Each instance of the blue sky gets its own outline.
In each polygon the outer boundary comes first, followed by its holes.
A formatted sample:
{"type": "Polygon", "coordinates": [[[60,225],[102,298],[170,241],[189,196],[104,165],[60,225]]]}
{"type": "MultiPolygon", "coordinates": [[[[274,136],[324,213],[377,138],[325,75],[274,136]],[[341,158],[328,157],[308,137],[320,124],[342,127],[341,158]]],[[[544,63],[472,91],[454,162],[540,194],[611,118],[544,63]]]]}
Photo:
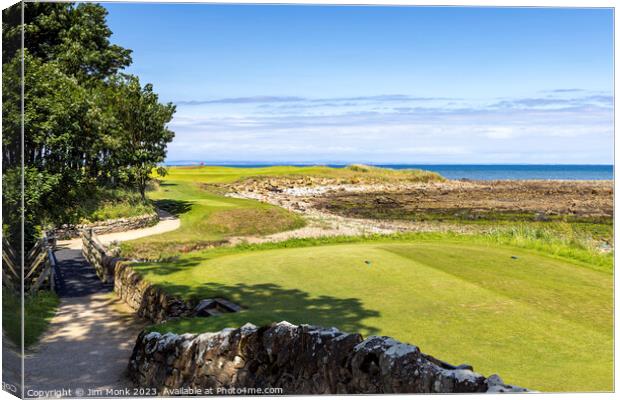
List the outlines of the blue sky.
{"type": "Polygon", "coordinates": [[[171,125],[177,136],[169,147],[168,160],[203,160],[209,162],[321,162],[434,163],[613,163],[613,12],[607,9],[378,7],[106,3],[113,42],[132,49],[134,63],[128,70],[154,85],[162,100],[177,103],[177,113],[171,125]]]}

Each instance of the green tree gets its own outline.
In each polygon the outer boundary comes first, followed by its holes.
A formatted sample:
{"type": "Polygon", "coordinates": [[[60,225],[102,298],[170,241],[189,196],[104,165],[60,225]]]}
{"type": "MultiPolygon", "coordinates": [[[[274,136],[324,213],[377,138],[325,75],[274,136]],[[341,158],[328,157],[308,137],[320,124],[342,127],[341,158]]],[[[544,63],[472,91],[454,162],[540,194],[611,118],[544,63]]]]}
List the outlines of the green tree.
{"type": "Polygon", "coordinates": [[[174,133],[166,127],[171,120],[176,109],[172,103],[164,104],[159,103],[158,97],[150,83],[142,87],[137,77],[129,75],[123,75],[118,77],[111,82],[112,101],[116,105],[115,109],[120,131],[119,147],[115,155],[120,170],[124,172],[126,180],[137,187],[143,199],[145,199],[145,192],[153,169],[165,159],[167,146],[174,138],[174,133]]]}
{"type": "Polygon", "coordinates": [[[80,204],[98,188],[121,183],[140,190],[143,197],[151,168],[164,160],[167,145],[174,135],[166,126],[174,112],[174,105],[160,105],[151,85],[141,87],[137,78],[124,75],[120,72],[131,63],[131,50],[110,43],[111,29],[106,25],[106,8],[95,4],[25,2],[3,10],[3,127],[2,149],[4,181],[3,231],[10,236],[18,235],[22,212],[28,242],[37,236],[42,224],[78,223],[80,204]],[[24,146],[21,145],[21,94],[24,81],[24,146]],[[20,49],[22,28],[25,36],[25,49],[20,49]],[[22,56],[25,68],[25,78],[20,77],[22,56]],[[21,6],[24,6],[24,25],[21,24],[21,6]],[[21,178],[23,174],[24,195],[21,199],[21,178]],[[22,199],[27,207],[24,211],[21,207],[22,199]],[[22,160],[27,167],[21,171],[22,160]]]}

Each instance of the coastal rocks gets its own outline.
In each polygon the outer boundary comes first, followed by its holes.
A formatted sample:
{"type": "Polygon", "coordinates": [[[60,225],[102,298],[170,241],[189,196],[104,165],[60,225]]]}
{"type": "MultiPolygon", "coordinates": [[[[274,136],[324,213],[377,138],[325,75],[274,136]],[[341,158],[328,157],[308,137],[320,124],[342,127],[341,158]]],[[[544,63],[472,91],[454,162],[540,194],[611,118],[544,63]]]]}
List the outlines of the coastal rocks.
{"type": "Polygon", "coordinates": [[[284,321],[267,327],[259,328],[249,324],[237,329],[227,329],[214,333],[176,335],[171,333],[143,332],[138,337],[129,364],[129,377],[137,386],[171,390],[183,388],[281,388],[284,394],[327,394],[408,393],[501,392],[525,391],[525,389],[504,384],[496,375],[487,378],[468,369],[452,367],[424,354],[415,346],[402,343],[388,337],[371,336],[365,340],[361,335],[344,333],[334,328],[325,328],[307,325],[295,326],[284,321]]]}
{"type": "Polygon", "coordinates": [[[159,217],[157,213],[153,213],[134,217],[127,218],[113,219],[88,224],[72,225],[64,225],[54,231],[54,235],[57,239],[62,240],[78,238],[83,230],[92,230],[93,233],[98,234],[105,234],[143,228],[155,225],[159,221],[159,217]]]}
{"type": "Polygon", "coordinates": [[[181,299],[175,296],[169,294],[145,280],[127,264],[123,262],[117,262],[115,266],[114,277],[114,289],[118,296],[133,309],[134,309],[139,316],[157,323],[163,322],[171,318],[186,316],[191,313],[192,307],[181,299]]]}

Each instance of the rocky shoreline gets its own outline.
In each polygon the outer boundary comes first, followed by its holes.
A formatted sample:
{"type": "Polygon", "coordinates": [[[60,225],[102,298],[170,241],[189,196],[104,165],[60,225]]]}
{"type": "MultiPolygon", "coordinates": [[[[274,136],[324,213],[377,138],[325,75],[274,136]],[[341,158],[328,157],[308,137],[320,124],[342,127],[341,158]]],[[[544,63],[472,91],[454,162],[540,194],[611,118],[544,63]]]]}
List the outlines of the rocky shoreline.
{"type": "Polygon", "coordinates": [[[611,219],[613,212],[613,181],[476,181],[461,180],[430,182],[352,182],[326,178],[305,177],[301,178],[283,178],[253,179],[223,186],[227,196],[231,197],[256,200],[278,206],[303,215],[308,222],[307,226],[293,231],[280,233],[261,238],[236,238],[252,243],[283,240],[290,238],[333,236],[353,236],[373,234],[390,234],[404,232],[432,232],[487,233],[491,228],[487,226],[461,223],[450,218],[463,216],[467,219],[475,219],[488,214],[515,214],[536,221],[545,221],[555,217],[611,219]],[[446,220],[439,218],[417,220],[411,217],[421,214],[433,215],[438,213],[448,216],[446,220]]]}

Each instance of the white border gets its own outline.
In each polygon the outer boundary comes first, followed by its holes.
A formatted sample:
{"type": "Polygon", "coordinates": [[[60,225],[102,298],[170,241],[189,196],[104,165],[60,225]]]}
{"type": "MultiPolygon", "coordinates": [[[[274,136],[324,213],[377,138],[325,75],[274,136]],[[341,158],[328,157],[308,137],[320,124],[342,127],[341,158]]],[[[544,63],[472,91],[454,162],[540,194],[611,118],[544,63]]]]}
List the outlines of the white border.
{"type": "MultiPolygon", "coordinates": [[[[237,4],[290,4],[313,5],[405,6],[459,6],[482,7],[543,7],[616,8],[616,1],[608,0],[522,0],[518,1],[510,0],[501,1],[493,0],[460,1],[450,0],[426,0],[422,1],[408,0],[373,1],[365,0],[315,0],[311,1],[297,0],[273,0],[269,1],[259,0],[245,0],[241,1],[227,0],[212,1],[182,0],[159,1],[139,0],[128,1],[116,0],[108,0],[101,3],[123,3],[127,2],[144,3],[194,3],[237,4]]],[[[491,400],[504,399],[535,399],[558,400],[609,399],[620,397],[613,393],[535,393],[531,394],[479,394],[461,395],[468,399],[487,399],[491,400]]],[[[413,398],[421,395],[379,395],[372,398],[381,399],[394,399],[413,398]]],[[[614,76],[618,64],[615,46],[619,38],[618,30],[614,29],[614,76]]],[[[451,395],[432,395],[432,399],[454,399],[457,394],[451,395]]],[[[0,390],[0,400],[16,398],[6,392],[0,390]]],[[[15,3],[15,1],[7,0],[0,0],[0,4],[3,9],[15,3]]],[[[614,153],[619,154],[619,141],[614,140],[614,153]]],[[[344,396],[321,396],[321,399],[336,399],[344,396]]],[[[618,302],[615,300],[615,321],[617,321],[618,313],[618,302]]],[[[614,195],[614,209],[617,210],[620,202],[614,195]]],[[[616,384],[620,376],[617,368],[614,369],[616,384]]],[[[618,87],[618,83],[614,78],[614,97],[618,87]]],[[[616,227],[620,219],[615,213],[614,222],[616,227]]],[[[614,247],[618,250],[618,240],[614,236],[614,247]]],[[[287,398],[306,398],[310,396],[287,396],[287,398]]],[[[614,129],[616,123],[618,110],[614,112],[614,129]]],[[[615,362],[618,358],[618,348],[615,347],[615,362]]],[[[618,333],[615,329],[614,344],[618,338],[618,333]]],[[[616,16],[614,11],[614,28],[616,25],[616,16]]],[[[619,258],[616,252],[615,264],[619,258]]],[[[616,160],[614,156],[614,174],[616,160]]],[[[614,183],[614,192],[618,186],[614,183]]],[[[618,278],[614,275],[614,284],[618,278]]],[[[251,397],[256,399],[266,397],[251,397]]],[[[584,369],[589,368],[585,364],[584,369]]],[[[568,375],[567,380],[572,379],[568,375]]]]}

